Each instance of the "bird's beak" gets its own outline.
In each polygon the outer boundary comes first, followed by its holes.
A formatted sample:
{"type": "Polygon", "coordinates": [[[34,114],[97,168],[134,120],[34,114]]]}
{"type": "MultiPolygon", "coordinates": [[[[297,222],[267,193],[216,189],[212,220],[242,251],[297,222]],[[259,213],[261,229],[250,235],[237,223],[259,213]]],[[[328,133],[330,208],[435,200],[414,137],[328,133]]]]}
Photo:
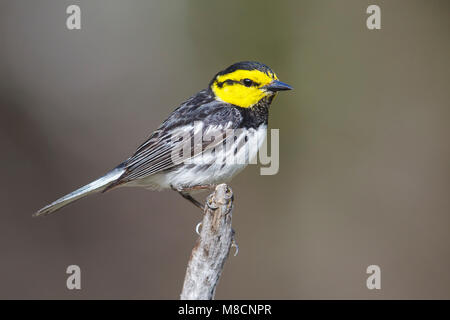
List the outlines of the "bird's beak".
{"type": "Polygon", "coordinates": [[[280,81],[276,80],[275,80],[263,87],[265,89],[269,91],[275,92],[279,91],[292,90],[293,88],[289,85],[280,81]]]}

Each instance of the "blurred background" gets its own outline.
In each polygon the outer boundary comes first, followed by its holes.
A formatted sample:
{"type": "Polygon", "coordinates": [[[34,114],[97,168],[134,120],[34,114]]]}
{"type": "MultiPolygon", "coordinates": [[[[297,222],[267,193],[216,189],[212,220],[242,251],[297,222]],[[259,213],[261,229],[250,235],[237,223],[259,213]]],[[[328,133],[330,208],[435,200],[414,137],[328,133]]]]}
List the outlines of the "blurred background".
{"type": "Polygon", "coordinates": [[[197,237],[194,230],[201,217],[199,210],[173,192],[152,192],[136,188],[124,188],[84,199],[51,216],[32,220],[31,214],[51,201],[100,176],[128,157],[181,101],[205,87],[216,72],[239,60],[258,60],[272,67],[281,80],[294,86],[295,91],[280,94],[272,106],[269,127],[280,129],[280,172],[274,176],[260,176],[258,166],[250,166],[230,183],[236,197],[233,223],[240,249],[238,257],[229,257],[215,296],[219,299],[369,299],[450,298],[450,128],[449,57],[450,5],[448,1],[184,1],[118,1],[3,0],[0,5],[0,143],[2,154],[0,161],[0,298],[178,299],[189,255],[197,237]],[[82,267],[82,291],[66,289],[66,267],[74,263],[82,267]],[[366,29],[366,9],[370,3],[381,6],[381,30],[366,29]],[[81,7],[81,30],[66,29],[66,8],[73,3],[81,7]],[[381,290],[366,289],[366,267],[373,264],[381,266],[381,290]]]}

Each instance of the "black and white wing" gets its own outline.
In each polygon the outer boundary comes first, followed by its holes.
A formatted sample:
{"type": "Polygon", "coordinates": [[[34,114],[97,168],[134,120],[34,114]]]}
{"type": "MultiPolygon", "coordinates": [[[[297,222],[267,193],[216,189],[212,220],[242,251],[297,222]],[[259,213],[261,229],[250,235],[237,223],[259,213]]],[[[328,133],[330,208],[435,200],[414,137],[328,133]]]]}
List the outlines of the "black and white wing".
{"type": "Polygon", "coordinates": [[[198,98],[195,96],[183,104],[171,114],[167,120],[151,135],[149,139],[138,148],[134,155],[122,164],[125,170],[121,177],[107,189],[127,182],[138,179],[173,168],[181,164],[186,160],[194,156],[198,155],[198,150],[206,151],[207,148],[213,148],[219,144],[223,143],[226,136],[226,130],[238,128],[242,121],[242,115],[237,109],[218,101],[214,100],[207,102],[199,103],[198,98]],[[206,132],[209,137],[215,137],[213,141],[201,141],[201,149],[194,145],[194,139],[186,139],[186,137],[193,137],[200,129],[201,131],[200,138],[206,132]],[[173,156],[182,150],[183,151],[189,150],[191,156],[173,156]]]}

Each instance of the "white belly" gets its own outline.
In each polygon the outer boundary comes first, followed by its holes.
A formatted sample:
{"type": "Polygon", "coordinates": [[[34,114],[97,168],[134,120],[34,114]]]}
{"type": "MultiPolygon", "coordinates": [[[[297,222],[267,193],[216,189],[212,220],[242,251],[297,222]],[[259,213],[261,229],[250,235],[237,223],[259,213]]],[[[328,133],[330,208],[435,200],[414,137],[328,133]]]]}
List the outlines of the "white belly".
{"type": "Polygon", "coordinates": [[[244,134],[239,135],[233,147],[229,148],[223,148],[218,152],[213,155],[209,154],[195,157],[186,163],[173,170],[154,174],[144,178],[127,183],[130,186],[141,186],[156,190],[181,187],[185,188],[188,187],[204,185],[213,185],[229,181],[233,177],[242,170],[250,163],[256,163],[257,152],[266,138],[267,129],[267,125],[262,125],[257,129],[250,129],[244,134]],[[240,143],[245,144],[245,147],[235,148],[240,143]],[[248,143],[244,143],[245,136],[248,136],[248,143]]]}

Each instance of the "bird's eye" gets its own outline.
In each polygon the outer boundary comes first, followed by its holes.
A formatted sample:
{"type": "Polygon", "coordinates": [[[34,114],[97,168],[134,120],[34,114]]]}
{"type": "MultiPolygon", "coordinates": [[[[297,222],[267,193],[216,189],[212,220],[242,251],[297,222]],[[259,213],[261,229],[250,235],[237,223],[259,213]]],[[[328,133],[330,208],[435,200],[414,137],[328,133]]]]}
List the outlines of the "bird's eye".
{"type": "Polygon", "coordinates": [[[247,78],[243,80],[243,84],[247,87],[250,87],[253,83],[254,82],[250,79],[247,78]]]}

